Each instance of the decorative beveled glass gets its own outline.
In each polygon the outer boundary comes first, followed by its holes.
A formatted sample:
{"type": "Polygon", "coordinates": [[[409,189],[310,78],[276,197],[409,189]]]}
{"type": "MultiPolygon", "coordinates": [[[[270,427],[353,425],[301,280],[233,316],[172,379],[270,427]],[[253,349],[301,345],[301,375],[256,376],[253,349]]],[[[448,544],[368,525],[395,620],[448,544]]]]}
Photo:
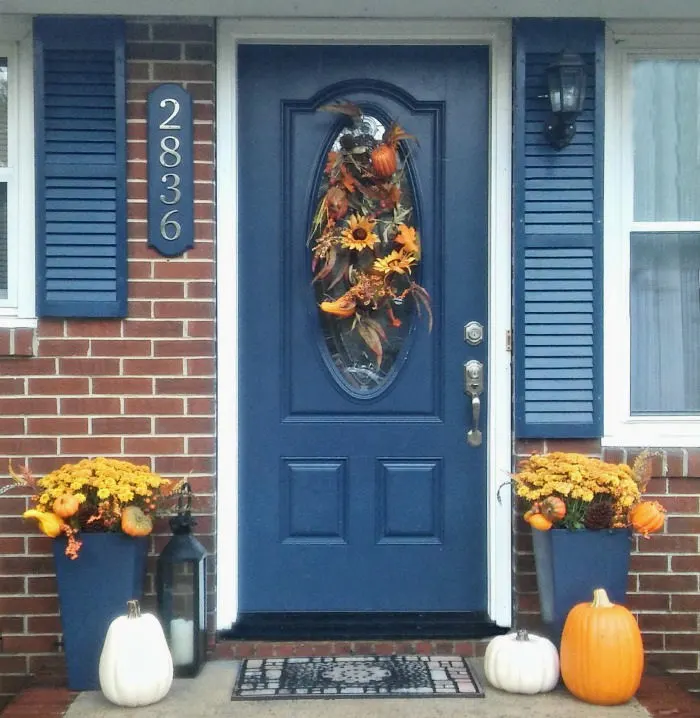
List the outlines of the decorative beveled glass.
{"type": "MultiPolygon", "coordinates": [[[[356,317],[342,318],[319,311],[318,315],[323,339],[322,344],[326,363],[340,385],[354,396],[369,398],[378,394],[390,383],[398,371],[405,355],[406,342],[415,321],[415,302],[411,299],[393,298],[390,302],[390,312],[372,312],[373,319],[380,324],[384,342],[380,362],[356,329],[356,317]]],[[[361,123],[351,128],[343,128],[331,143],[330,151],[337,152],[343,147],[353,146],[361,148],[369,138],[379,143],[388,128],[380,119],[370,114],[364,114],[361,123]]],[[[398,178],[404,221],[418,225],[411,175],[410,157],[400,155],[398,178]]],[[[351,287],[354,277],[351,269],[330,288],[331,297],[338,298],[351,287]]],[[[372,257],[367,252],[356,256],[356,268],[362,272],[371,268],[372,257]]],[[[388,249],[392,244],[380,219],[376,229],[382,248],[388,249]]],[[[320,303],[329,298],[329,287],[314,282],[316,302],[320,303]]],[[[315,205],[323,198],[325,189],[321,181],[312,196],[315,205]]],[[[399,280],[408,286],[410,279],[418,282],[420,270],[415,268],[411,275],[399,280]]],[[[361,306],[357,311],[362,312],[367,308],[361,306]]],[[[325,163],[326,152],[322,156],[325,163]]]]}

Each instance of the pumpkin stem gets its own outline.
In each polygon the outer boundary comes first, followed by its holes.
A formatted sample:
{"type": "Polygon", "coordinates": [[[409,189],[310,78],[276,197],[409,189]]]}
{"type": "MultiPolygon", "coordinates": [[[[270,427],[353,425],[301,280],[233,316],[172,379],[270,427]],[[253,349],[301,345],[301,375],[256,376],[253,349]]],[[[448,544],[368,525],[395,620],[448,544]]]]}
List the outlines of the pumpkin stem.
{"type": "Polygon", "coordinates": [[[137,600],[128,600],[127,603],[127,617],[131,619],[132,618],[139,618],[141,615],[139,601],[137,600]]]}
{"type": "Polygon", "coordinates": [[[529,635],[526,629],[519,629],[516,631],[516,635],[515,640],[518,641],[529,641],[529,635]]]}
{"type": "Polygon", "coordinates": [[[592,606],[595,608],[607,608],[615,606],[610,600],[604,588],[598,588],[594,589],[592,606]]]}

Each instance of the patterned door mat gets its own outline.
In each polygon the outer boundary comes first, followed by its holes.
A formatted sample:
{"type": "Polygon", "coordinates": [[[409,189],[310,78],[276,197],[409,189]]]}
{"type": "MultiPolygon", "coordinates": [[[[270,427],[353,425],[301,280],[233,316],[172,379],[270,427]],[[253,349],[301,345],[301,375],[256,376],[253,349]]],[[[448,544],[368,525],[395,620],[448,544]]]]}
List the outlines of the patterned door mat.
{"type": "Polygon", "coordinates": [[[453,656],[431,656],[397,655],[389,656],[296,657],[285,658],[247,659],[242,662],[232,696],[232,700],[250,699],[341,698],[485,697],[481,686],[464,658],[453,656]]]}

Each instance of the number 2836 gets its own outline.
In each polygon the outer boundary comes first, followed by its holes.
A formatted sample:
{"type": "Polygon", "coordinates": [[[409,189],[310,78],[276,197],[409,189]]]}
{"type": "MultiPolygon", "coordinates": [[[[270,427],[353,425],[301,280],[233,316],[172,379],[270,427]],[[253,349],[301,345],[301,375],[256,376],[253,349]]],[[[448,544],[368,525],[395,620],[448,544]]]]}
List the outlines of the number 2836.
{"type": "Polygon", "coordinates": [[[160,234],[166,241],[175,241],[180,237],[182,229],[181,223],[177,219],[180,211],[177,206],[180,201],[182,195],[180,188],[181,178],[178,169],[182,161],[180,150],[180,139],[176,133],[182,129],[181,125],[176,121],[180,110],[180,103],[174,98],[164,98],[160,103],[161,108],[170,110],[170,114],[159,124],[159,129],[172,134],[165,134],[160,140],[159,164],[165,171],[161,177],[163,191],[159,196],[160,202],[165,205],[160,222],[160,234]]]}

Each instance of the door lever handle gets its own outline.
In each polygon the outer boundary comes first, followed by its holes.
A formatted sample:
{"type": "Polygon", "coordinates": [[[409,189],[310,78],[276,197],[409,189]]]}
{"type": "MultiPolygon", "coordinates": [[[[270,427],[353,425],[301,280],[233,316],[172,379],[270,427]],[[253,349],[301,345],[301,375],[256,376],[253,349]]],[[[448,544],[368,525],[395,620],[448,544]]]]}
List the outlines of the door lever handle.
{"type": "Polygon", "coordinates": [[[478,396],[473,396],[471,401],[472,409],[472,428],[467,431],[467,443],[471,446],[479,446],[482,442],[482,433],[478,427],[479,422],[481,401],[478,396]]]}
{"type": "Polygon", "coordinates": [[[477,360],[469,360],[464,365],[464,390],[467,395],[471,397],[472,421],[472,428],[469,429],[466,436],[467,442],[470,446],[479,446],[482,442],[483,436],[479,426],[481,407],[481,401],[479,397],[483,390],[483,364],[477,360]]]}

